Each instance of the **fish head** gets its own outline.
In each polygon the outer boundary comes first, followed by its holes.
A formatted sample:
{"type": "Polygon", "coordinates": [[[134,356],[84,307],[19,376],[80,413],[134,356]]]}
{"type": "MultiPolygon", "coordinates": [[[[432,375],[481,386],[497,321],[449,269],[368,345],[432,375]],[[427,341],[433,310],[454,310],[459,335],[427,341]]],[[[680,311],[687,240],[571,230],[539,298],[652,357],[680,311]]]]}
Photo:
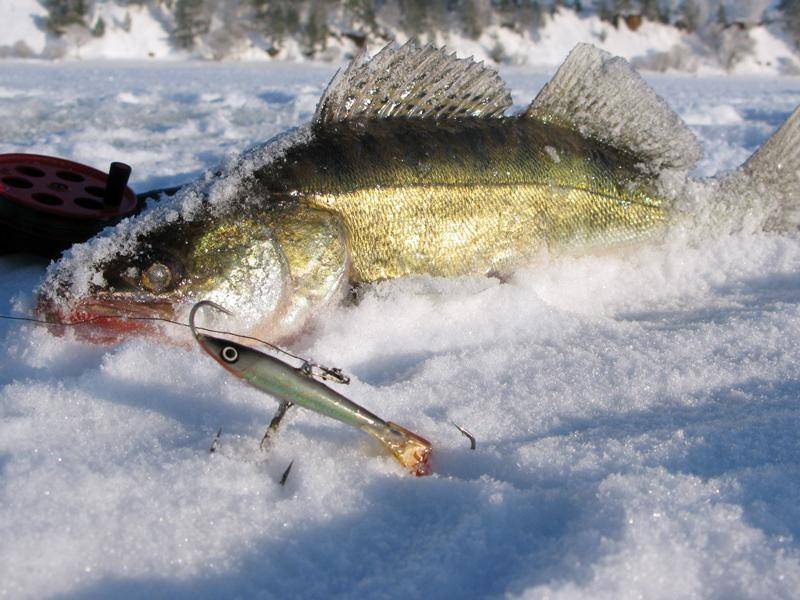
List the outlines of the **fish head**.
{"type": "Polygon", "coordinates": [[[153,332],[159,320],[178,320],[182,322],[193,304],[202,299],[211,300],[227,308],[237,317],[239,327],[252,330],[254,326],[279,314],[288,294],[289,272],[283,253],[270,228],[254,219],[230,217],[219,219],[177,220],[144,233],[120,231],[75,247],[63,258],[51,266],[38,292],[37,313],[49,321],[65,324],[86,321],[91,323],[78,329],[96,342],[116,341],[129,334],[153,332]]]}

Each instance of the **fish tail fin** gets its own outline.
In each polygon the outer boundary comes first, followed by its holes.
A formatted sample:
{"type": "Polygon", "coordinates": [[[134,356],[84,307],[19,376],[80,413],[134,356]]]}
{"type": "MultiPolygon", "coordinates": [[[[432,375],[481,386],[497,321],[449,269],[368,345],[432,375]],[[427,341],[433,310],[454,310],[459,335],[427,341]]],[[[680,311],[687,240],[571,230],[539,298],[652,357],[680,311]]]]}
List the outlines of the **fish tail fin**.
{"type": "Polygon", "coordinates": [[[746,187],[747,195],[751,200],[767,208],[764,230],[792,231],[800,227],[800,107],[798,107],[778,130],[729,178],[727,183],[737,182],[746,187]]]}

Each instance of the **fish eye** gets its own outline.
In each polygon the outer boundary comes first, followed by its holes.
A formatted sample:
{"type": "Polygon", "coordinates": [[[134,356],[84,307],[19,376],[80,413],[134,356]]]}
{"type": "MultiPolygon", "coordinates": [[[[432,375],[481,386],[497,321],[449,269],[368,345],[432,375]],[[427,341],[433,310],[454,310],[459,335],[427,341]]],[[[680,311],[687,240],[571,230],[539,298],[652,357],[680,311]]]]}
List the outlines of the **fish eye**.
{"type": "Polygon", "coordinates": [[[159,262],[154,262],[141,274],[141,282],[144,288],[152,292],[161,292],[167,290],[171,285],[173,281],[173,275],[171,269],[163,263],[159,262]]]}
{"type": "Polygon", "coordinates": [[[239,355],[238,351],[233,346],[227,346],[222,349],[221,353],[221,357],[228,363],[234,363],[239,359],[239,355]]]}

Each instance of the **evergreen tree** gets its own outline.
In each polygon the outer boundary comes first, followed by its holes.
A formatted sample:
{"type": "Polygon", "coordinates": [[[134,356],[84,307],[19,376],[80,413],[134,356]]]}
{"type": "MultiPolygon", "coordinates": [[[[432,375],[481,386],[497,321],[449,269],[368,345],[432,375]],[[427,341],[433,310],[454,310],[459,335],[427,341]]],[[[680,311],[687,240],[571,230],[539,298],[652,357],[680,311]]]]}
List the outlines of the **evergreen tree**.
{"type": "Polygon", "coordinates": [[[202,33],[206,52],[210,52],[212,57],[216,60],[224,59],[241,48],[246,37],[246,17],[249,12],[250,5],[239,0],[215,0],[211,6],[206,5],[203,17],[208,25],[207,31],[202,33]],[[209,12],[213,6],[213,13],[209,12]]]}
{"type": "Polygon", "coordinates": [[[541,28],[544,24],[545,14],[541,3],[537,0],[519,0],[517,11],[516,20],[521,30],[531,30],[535,31],[541,28]]]}
{"type": "Polygon", "coordinates": [[[597,8],[598,17],[604,21],[615,23],[615,12],[610,0],[599,0],[597,8]]]}
{"type": "Polygon", "coordinates": [[[402,17],[402,25],[405,31],[410,37],[418,39],[422,34],[428,30],[429,23],[428,16],[429,6],[427,0],[399,0],[399,4],[402,17]]]}
{"type": "MultiPolygon", "coordinates": [[[[425,27],[424,31],[430,39],[438,33],[450,30],[455,25],[461,32],[465,31],[462,8],[464,4],[464,0],[428,0],[425,4],[425,17],[424,19],[425,27]]],[[[475,0],[479,2],[482,0],[475,0]]]]}
{"type": "Polygon", "coordinates": [[[623,17],[631,12],[631,0],[614,0],[612,9],[613,13],[613,18],[618,21],[620,17],[623,17]]]}
{"type": "Polygon", "coordinates": [[[104,36],[106,27],[105,22],[102,17],[99,17],[92,28],[91,32],[93,36],[98,38],[104,36]]]}
{"type": "Polygon", "coordinates": [[[375,29],[376,25],[376,4],[375,0],[344,0],[344,6],[348,13],[354,18],[364,23],[371,29],[375,29]]]}
{"type": "Polygon", "coordinates": [[[502,44],[499,40],[495,40],[494,44],[492,48],[489,53],[490,57],[494,62],[499,64],[503,62],[505,58],[505,50],[502,44]]]}
{"type": "Polygon", "coordinates": [[[63,34],[66,28],[72,25],[76,25],[85,26],[85,20],[87,9],[85,0],[46,0],[45,7],[48,11],[48,15],[45,20],[45,26],[48,30],[60,35],[63,34]]]}
{"type": "Polygon", "coordinates": [[[716,21],[720,26],[724,27],[728,25],[728,20],[726,8],[724,2],[720,2],[717,13],[716,21]]]}
{"type": "MultiPolygon", "coordinates": [[[[273,33],[275,27],[273,22],[275,19],[271,13],[270,9],[273,4],[270,0],[250,0],[252,10],[251,21],[251,25],[250,29],[268,36],[273,33]]],[[[281,27],[280,35],[282,36],[284,32],[281,27]]],[[[279,26],[283,23],[279,22],[279,26]]]]}
{"type": "Polygon", "coordinates": [[[707,35],[710,45],[714,50],[717,58],[719,62],[726,70],[730,70],[745,57],[751,54],[754,48],[754,42],[746,28],[732,27],[725,27],[720,24],[715,24],[710,29],[707,35]]]}
{"type": "Polygon", "coordinates": [[[479,38],[487,24],[484,18],[483,10],[478,5],[478,0],[463,0],[461,3],[461,17],[463,32],[469,37],[473,39],[479,38]]]}
{"type": "Polygon", "coordinates": [[[173,36],[178,47],[185,49],[191,49],[194,45],[196,36],[209,32],[209,19],[206,14],[203,0],[176,0],[175,7],[175,22],[176,26],[173,36]]]}
{"type": "Polygon", "coordinates": [[[324,50],[326,46],[329,33],[327,22],[327,12],[326,8],[321,0],[314,0],[310,8],[307,21],[305,27],[305,35],[308,53],[312,54],[318,50],[324,50]]]}
{"type": "Polygon", "coordinates": [[[643,17],[650,21],[655,22],[659,22],[661,17],[658,3],[658,0],[642,0],[641,5],[641,12],[643,17]]]}
{"type": "Polygon", "coordinates": [[[698,30],[701,24],[701,18],[702,16],[700,7],[696,0],[683,0],[680,6],[679,11],[680,19],[685,29],[690,33],[692,33],[698,30]]]}
{"type": "Polygon", "coordinates": [[[279,42],[286,36],[294,36],[301,33],[299,11],[309,4],[308,0],[297,1],[293,0],[249,0],[253,9],[252,28],[279,42]]]}
{"type": "Polygon", "coordinates": [[[782,0],[779,6],[779,10],[783,11],[785,27],[793,39],[796,45],[800,47],[800,0],[782,0]]]}
{"type": "Polygon", "coordinates": [[[743,24],[748,26],[762,24],[765,12],[774,4],[773,0],[749,0],[746,2],[728,3],[727,10],[729,21],[743,24]]]}
{"type": "Polygon", "coordinates": [[[660,22],[666,24],[668,24],[670,20],[670,9],[658,0],[641,0],[640,4],[641,10],[641,14],[647,19],[652,22],[660,22]]]}

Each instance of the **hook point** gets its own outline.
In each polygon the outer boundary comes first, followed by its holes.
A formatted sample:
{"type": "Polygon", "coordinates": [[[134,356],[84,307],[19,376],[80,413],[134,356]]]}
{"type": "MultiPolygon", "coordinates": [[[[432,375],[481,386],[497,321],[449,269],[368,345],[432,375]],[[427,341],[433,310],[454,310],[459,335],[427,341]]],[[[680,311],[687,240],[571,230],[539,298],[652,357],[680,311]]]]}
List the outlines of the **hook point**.
{"type": "Polygon", "coordinates": [[[470,440],[470,449],[475,451],[476,447],[476,437],[463,427],[451,421],[451,424],[457,428],[462,434],[470,440]]]}

